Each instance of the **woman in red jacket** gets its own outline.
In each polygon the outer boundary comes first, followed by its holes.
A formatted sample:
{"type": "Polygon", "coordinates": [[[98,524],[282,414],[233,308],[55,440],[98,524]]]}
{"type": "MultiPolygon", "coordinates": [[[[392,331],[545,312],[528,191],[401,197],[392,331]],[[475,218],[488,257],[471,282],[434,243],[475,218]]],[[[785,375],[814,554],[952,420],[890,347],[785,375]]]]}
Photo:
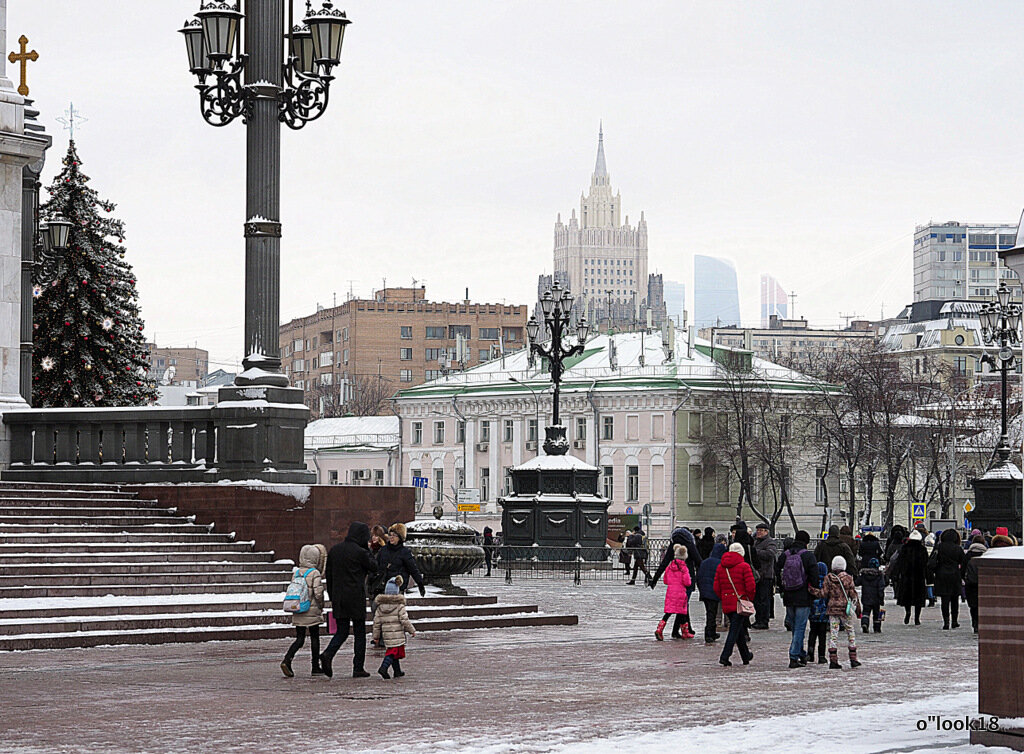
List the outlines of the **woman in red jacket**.
{"type": "Polygon", "coordinates": [[[743,545],[734,542],[723,556],[714,578],[714,591],[720,598],[723,612],[728,618],[729,628],[726,640],[719,662],[724,666],[731,666],[730,659],[734,645],[738,645],[739,652],[744,665],[749,664],[753,656],[747,645],[743,629],[748,617],[737,614],[737,602],[739,598],[753,600],[756,588],[753,573],[749,564],[745,561],[743,545]]]}

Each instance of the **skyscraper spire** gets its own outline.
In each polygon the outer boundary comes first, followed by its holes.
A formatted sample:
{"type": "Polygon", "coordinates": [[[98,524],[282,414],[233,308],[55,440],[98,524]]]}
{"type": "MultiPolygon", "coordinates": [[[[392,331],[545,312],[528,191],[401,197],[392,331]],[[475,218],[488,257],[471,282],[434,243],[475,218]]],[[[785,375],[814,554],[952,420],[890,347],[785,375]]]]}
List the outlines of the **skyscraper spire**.
{"type": "Polygon", "coordinates": [[[603,120],[599,125],[599,138],[597,155],[595,169],[595,177],[606,178],[608,174],[607,173],[603,143],[603,120]]]}

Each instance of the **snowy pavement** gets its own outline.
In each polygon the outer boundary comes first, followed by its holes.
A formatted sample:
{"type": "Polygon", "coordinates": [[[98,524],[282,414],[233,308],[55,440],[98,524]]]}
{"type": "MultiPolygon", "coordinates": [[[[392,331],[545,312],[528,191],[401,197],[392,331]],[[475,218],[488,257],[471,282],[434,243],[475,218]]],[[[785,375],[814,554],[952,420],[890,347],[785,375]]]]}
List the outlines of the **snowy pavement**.
{"type": "MultiPolygon", "coordinates": [[[[283,679],[278,666],[287,640],[0,653],[1,752],[151,752],[316,750],[323,752],[480,752],[498,754],[605,752],[751,751],[886,752],[941,751],[947,754],[1006,751],[969,746],[967,731],[942,731],[928,716],[956,719],[976,716],[976,642],[970,630],[940,631],[938,609],[925,609],[923,627],[904,626],[893,605],[883,634],[858,634],[862,669],[831,671],[821,664],[788,671],[788,633],[778,625],[768,632],[753,632],[754,663],[725,669],[716,664],[720,646],[708,647],[700,640],[655,642],[653,635],[665,592],[615,583],[587,583],[575,588],[570,581],[530,580],[506,586],[500,578],[463,580],[471,594],[495,594],[504,602],[530,602],[549,612],[579,613],[580,626],[423,633],[410,641],[402,680],[351,679],[349,646],[336,657],[334,680],[309,678],[308,642],[293,663],[297,678],[283,679]]],[[[690,602],[698,635],[703,624],[702,605],[695,598],[690,602]]],[[[366,669],[374,671],[381,655],[369,649],[366,669]]]]}

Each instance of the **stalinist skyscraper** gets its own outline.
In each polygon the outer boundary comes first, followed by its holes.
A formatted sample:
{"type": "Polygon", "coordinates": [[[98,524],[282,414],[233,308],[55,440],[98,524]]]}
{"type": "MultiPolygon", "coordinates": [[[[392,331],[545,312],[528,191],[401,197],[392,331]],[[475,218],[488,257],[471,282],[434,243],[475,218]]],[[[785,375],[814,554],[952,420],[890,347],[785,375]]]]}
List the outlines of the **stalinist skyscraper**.
{"type": "MultiPolygon", "coordinates": [[[[579,216],[574,209],[567,224],[563,224],[559,213],[554,230],[554,278],[569,287],[577,297],[576,311],[587,316],[595,329],[629,330],[646,321],[647,309],[651,310],[654,325],[659,327],[665,315],[661,275],[648,276],[648,250],[647,227],[643,212],[636,227],[630,226],[628,215],[622,223],[621,195],[613,192],[606,164],[602,127],[599,131],[596,162],[588,195],[581,194],[579,216]]],[[[552,283],[552,276],[541,276],[539,293],[552,283]]]]}

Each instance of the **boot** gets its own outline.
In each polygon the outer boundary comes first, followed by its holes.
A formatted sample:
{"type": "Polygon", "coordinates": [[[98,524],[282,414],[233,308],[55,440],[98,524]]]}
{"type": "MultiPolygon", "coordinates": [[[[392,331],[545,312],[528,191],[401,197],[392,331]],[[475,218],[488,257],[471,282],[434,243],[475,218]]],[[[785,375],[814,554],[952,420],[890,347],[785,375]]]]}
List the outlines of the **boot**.
{"type": "Polygon", "coordinates": [[[666,625],[666,620],[660,620],[657,627],[655,632],[655,636],[658,641],[663,641],[663,632],[666,625]]]}
{"type": "Polygon", "coordinates": [[[829,649],[829,669],[841,669],[841,666],[838,661],[838,654],[836,650],[829,649]]]}
{"type": "Polygon", "coordinates": [[[385,657],[378,670],[378,674],[385,680],[391,679],[388,671],[392,663],[392,657],[385,657]]]}
{"type": "Polygon", "coordinates": [[[313,654],[311,675],[313,676],[324,675],[324,673],[320,666],[319,659],[319,655],[313,654]]]}
{"type": "Polygon", "coordinates": [[[876,622],[873,627],[874,633],[881,633],[882,631],[882,626],[881,622],[876,622]]]}
{"type": "Polygon", "coordinates": [[[817,663],[820,664],[825,664],[826,660],[825,655],[823,651],[819,651],[818,656],[817,663]]]}
{"type": "Polygon", "coordinates": [[[796,669],[802,667],[799,661],[795,659],[790,659],[789,665],[789,669],[796,669]]]}
{"type": "Polygon", "coordinates": [[[635,585],[635,579],[633,579],[629,581],[628,580],[627,585],[635,585]]]}
{"type": "Polygon", "coordinates": [[[291,666],[292,656],[287,654],[282,661],[280,665],[282,671],[285,677],[291,678],[295,676],[291,666]]]}
{"type": "Polygon", "coordinates": [[[866,634],[869,632],[869,618],[865,616],[861,618],[862,632],[866,634]]]}
{"type": "Polygon", "coordinates": [[[863,664],[857,660],[857,649],[852,647],[849,651],[849,654],[851,669],[859,667],[863,664]]]}
{"type": "Polygon", "coordinates": [[[393,674],[395,678],[402,678],[405,674],[401,669],[400,662],[397,657],[393,657],[392,660],[393,670],[393,674]]]}

